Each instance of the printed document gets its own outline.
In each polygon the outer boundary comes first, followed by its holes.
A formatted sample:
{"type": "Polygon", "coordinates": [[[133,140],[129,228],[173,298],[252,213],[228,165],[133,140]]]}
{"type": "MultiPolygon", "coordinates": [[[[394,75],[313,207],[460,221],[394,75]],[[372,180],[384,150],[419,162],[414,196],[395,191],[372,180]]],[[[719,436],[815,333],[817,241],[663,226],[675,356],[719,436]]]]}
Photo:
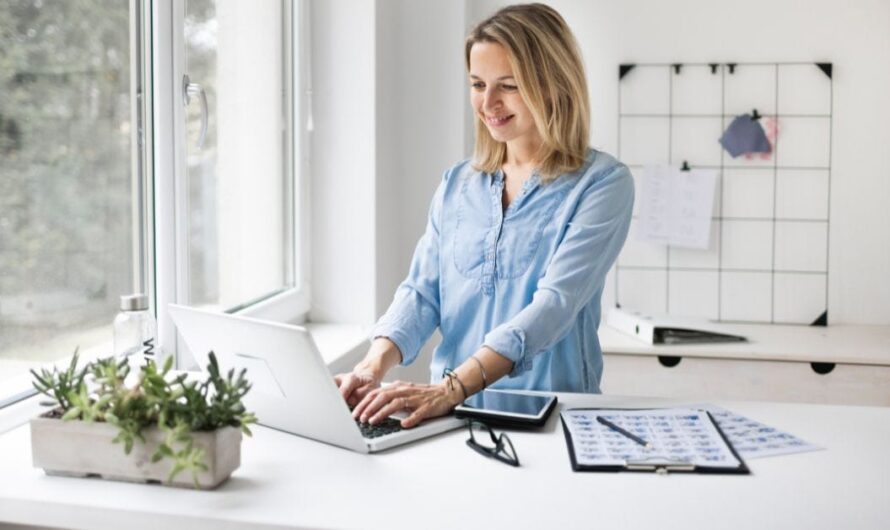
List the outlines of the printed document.
{"type": "Polygon", "coordinates": [[[791,434],[740,415],[726,409],[713,405],[706,404],[693,406],[693,408],[701,408],[709,411],[741,457],[751,459],[819,450],[824,449],[805,441],[791,434]]]}
{"type": "Polygon", "coordinates": [[[705,411],[690,409],[656,409],[634,410],[606,409],[569,409],[561,413],[566,427],[571,437],[577,463],[583,466],[625,466],[635,464],[675,465],[692,464],[696,466],[716,468],[737,468],[742,464],[733,453],[711,419],[705,411]],[[653,445],[649,449],[628,437],[597,421],[599,416],[653,445]]]}

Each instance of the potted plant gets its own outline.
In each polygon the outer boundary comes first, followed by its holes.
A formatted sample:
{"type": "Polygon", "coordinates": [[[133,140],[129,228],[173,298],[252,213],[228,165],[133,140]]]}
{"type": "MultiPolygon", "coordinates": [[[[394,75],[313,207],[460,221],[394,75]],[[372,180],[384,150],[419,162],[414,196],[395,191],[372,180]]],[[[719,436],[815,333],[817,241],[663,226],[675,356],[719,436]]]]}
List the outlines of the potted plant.
{"type": "Polygon", "coordinates": [[[127,360],[100,359],[78,369],[78,355],[76,350],[67,369],[32,371],[35,389],[52,399],[53,409],[30,420],[33,464],[51,475],[80,476],[96,476],[108,479],[207,488],[214,488],[229,477],[240,464],[241,433],[251,435],[248,425],[256,422],[256,417],[245,409],[242,399],[250,388],[243,369],[236,377],[233,369],[224,377],[220,372],[215,355],[210,352],[206,381],[189,381],[186,372],[171,376],[172,356],[160,368],[151,360],[146,361],[134,378],[128,378],[130,370],[127,360]],[[181,473],[190,471],[190,478],[181,473]]]}

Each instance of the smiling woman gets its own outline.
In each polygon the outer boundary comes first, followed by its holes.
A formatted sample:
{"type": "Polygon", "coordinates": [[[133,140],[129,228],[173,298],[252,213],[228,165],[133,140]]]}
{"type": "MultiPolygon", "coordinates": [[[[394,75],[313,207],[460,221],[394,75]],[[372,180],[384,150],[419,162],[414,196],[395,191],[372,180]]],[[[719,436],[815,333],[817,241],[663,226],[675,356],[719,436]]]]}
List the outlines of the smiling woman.
{"type": "Polygon", "coordinates": [[[472,90],[471,101],[479,124],[483,126],[477,133],[486,135],[491,141],[486,144],[497,150],[507,141],[526,136],[535,141],[539,140],[534,119],[518,89],[506,50],[498,43],[480,43],[472,47],[470,63],[476,66],[470,73],[472,90]]]}
{"type": "Polygon", "coordinates": [[[582,62],[575,40],[562,17],[549,6],[530,4],[506,7],[476,26],[467,38],[465,50],[476,129],[475,157],[447,170],[432,201],[426,231],[416,248],[408,276],[399,287],[391,305],[372,331],[374,340],[365,358],[351,372],[334,378],[358,420],[377,423],[398,410],[412,413],[401,424],[409,428],[425,418],[446,414],[470,395],[486,387],[599,393],[603,359],[596,332],[600,319],[600,303],[605,277],[626,239],[633,203],[633,180],[626,166],[607,154],[589,148],[589,108],[582,62]],[[396,363],[409,364],[437,326],[443,337],[433,356],[430,385],[396,383],[383,389],[379,382],[396,363]]]}
{"type": "Polygon", "coordinates": [[[574,37],[562,17],[551,8],[538,4],[507,7],[476,26],[466,40],[465,57],[473,89],[471,99],[476,116],[476,145],[474,157],[479,170],[494,172],[498,170],[507,152],[507,141],[527,133],[537,141],[530,145],[538,148],[534,158],[539,160],[542,180],[547,181],[560,174],[578,169],[583,163],[587,154],[589,131],[589,108],[587,87],[581,55],[574,37]],[[485,75],[491,83],[486,84],[485,75]]]}

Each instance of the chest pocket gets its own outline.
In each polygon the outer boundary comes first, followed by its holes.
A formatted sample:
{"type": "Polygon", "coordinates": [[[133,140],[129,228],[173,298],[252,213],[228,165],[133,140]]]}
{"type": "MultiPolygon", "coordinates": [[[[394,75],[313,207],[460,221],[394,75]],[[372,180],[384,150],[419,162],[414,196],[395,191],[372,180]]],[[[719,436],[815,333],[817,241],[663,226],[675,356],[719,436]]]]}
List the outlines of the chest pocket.
{"type": "Polygon", "coordinates": [[[540,246],[543,231],[564,199],[567,190],[552,185],[534,190],[534,196],[527,198],[516,211],[508,207],[497,245],[497,262],[496,269],[498,278],[504,279],[515,278],[524,274],[533,260],[540,246]]]}
{"type": "Polygon", "coordinates": [[[498,278],[505,279],[518,277],[525,273],[537,252],[544,229],[563,200],[568,190],[563,186],[546,185],[532,190],[529,196],[516,198],[521,202],[508,208],[498,237],[498,216],[495,210],[501,208],[501,199],[486,193],[477,194],[467,193],[466,188],[461,190],[454,241],[454,263],[459,272],[468,278],[479,278],[484,271],[489,274],[493,265],[498,278]]]}

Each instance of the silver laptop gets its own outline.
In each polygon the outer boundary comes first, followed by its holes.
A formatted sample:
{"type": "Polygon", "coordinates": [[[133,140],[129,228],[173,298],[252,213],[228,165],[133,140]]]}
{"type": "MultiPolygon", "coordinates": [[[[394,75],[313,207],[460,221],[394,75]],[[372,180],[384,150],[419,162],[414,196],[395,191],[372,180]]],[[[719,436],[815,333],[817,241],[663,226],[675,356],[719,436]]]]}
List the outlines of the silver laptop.
{"type": "Polygon", "coordinates": [[[387,427],[365,433],[353,418],[315,344],[309,332],[302,327],[232,315],[215,313],[171,304],[168,311],[201,369],[207,368],[209,351],[214,351],[222,370],[247,368],[246,377],[253,385],[243,401],[247,409],[257,415],[259,424],[322,442],[364,453],[379,451],[434,435],[463,426],[465,421],[450,416],[428,420],[412,428],[387,433],[387,427]]]}

